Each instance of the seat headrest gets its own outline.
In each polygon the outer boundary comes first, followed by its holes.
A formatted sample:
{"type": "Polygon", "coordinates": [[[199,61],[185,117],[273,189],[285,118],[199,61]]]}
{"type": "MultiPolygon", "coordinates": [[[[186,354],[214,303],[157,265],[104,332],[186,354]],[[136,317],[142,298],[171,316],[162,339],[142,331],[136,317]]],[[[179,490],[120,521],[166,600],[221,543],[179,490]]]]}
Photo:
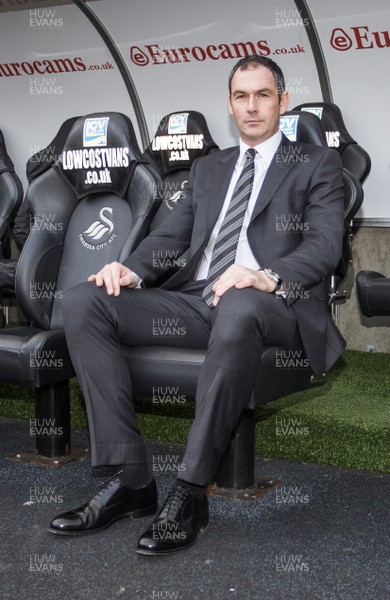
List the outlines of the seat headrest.
{"type": "Polygon", "coordinates": [[[295,142],[309,143],[314,145],[327,147],[325,132],[318,117],[308,112],[289,111],[280,116],[280,129],[289,140],[295,142]]]}
{"type": "Polygon", "coordinates": [[[303,111],[315,114],[320,119],[325,132],[328,146],[337,149],[341,154],[347,145],[356,143],[347,130],[339,107],[335,104],[331,103],[317,102],[319,103],[308,103],[302,104],[294,108],[295,111],[303,111]]]}
{"type": "Polygon", "coordinates": [[[60,155],[63,149],[67,137],[75,121],[81,117],[79,116],[69,118],[63,122],[53,140],[44,148],[38,151],[27,160],[26,167],[26,174],[28,182],[30,183],[42,173],[49,169],[54,163],[60,155]]]}
{"type": "Polygon", "coordinates": [[[141,154],[132,124],[128,117],[120,113],[105,112],[89,114],[78,119],[73,125],[66,139],[61,157],[55,162],[54,167],[73,189],[78,199],[82,198],[88,195],[104,192],[114,193],[123,198],[127,190],[135,162],[140,159],[141,154]]]}
{"type": "Polygon", "coordinates": [[[12,161],[7,152],[4,136],[0,129],[0,174],[4,172],[14,172],[14,166],[12,161]]]}
{"type": "Polygon", "coordinates": [[[168,114],[161,120],[154,137],[145,151],[144,156],[147,160],[151,160],[156,163],[161,174],[164,177],[170,172],[181,169],[190,169],[195,159],[206,155],[211,151],[220,149],[214,141],[210,133],[204,115],[196,111],[187,111],[185,112],[176,112],[168,114]]]}

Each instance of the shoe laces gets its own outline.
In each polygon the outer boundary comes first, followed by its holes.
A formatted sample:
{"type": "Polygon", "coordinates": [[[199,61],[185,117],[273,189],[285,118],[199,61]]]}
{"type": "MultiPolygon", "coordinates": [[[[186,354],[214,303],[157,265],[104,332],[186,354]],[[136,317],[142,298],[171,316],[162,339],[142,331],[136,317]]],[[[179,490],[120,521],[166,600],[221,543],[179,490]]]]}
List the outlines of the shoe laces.
{"type": "Polygon", "coordinates": [[[162,518],[170,519],[175,517],[178,509],[179,508],[188,492],[188,489],[180,486],[175,486],[169,494],[161,512],[159,516],[162,518]]]}
{"type": "Polygon", "coordinates": [[[95,501],[104,496],[107,491],[109,490],[112,485],[120,476],[123,471],[122,470],[117,473],[108,479],[105,480],[99,484],[98,485],[99,490],[95,496],[94,499],[95,501]]]}

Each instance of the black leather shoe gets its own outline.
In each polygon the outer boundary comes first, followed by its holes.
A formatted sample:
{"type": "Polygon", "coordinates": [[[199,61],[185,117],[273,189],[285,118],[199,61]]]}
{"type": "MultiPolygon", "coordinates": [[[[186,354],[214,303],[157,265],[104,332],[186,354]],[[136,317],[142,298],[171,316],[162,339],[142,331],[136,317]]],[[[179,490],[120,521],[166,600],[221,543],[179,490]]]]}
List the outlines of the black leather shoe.
{"type": "Polygon", "coordinates": [[[150,526],[140,538],[138,542],[137,552],[141,554],[152,555],[164,554],[178,551],[189,547],[195,542],[198,533],[206,528],[209,521],[208,500],[206,494],[201,498],[192,493],[190,489],[178,485],[172,489],[162,509],[150,526]]]}
{"type": "Polygon", "coordinates": [[[107,528],[117,520],[127,517],[135,519],[154,514],[157,510],[157,487],[154,479],[144,487],[136,489],[131,489],[123,485],[119,473],[110,480],[101,484],[101,489],[92,500],[81,507],[59,515],[52,520],[48,531],[54,534],[65,535],[83,535],[98,532],[107,528]]]}

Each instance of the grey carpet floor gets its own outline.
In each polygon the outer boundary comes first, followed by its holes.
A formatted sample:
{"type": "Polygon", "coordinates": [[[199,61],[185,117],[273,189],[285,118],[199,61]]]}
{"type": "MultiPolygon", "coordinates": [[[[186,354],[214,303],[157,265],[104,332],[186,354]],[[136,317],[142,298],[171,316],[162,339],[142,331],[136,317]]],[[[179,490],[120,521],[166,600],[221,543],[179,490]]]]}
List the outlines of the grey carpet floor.
{"type": "MultiPolygon", "coordinates": [[[[152,519],[120,520],[103,533],[76,538],[54,536],[47,532],[48,523],[55,514],[80,505],[93,496],[105,473],[93,471],[88,458],[56,469],[11,461],[10,456],[34,446],[34,439],[29,436],[29,422],[0,418],[1,530],[0,559],[0,596],[2,600],[117,600],[367,600],[390,600],[390,524],[390,475],[278,460],[256,459],[256,475],[282,481],[279,486],[254,503],[210,496],[210,525],[192,547],[179,553],[156,558],[139,555],[135,551],[137,539],[152,519]]],[[[175,478],[173,470],[162,465],[180,460],[183,448],[175,445],[147,442],[150,463],[160,465],[155,473],[162,502],[175,478]]],[[[88,432],[75,430],[73,434],[73,446],[88,447],[88,432]]]]}

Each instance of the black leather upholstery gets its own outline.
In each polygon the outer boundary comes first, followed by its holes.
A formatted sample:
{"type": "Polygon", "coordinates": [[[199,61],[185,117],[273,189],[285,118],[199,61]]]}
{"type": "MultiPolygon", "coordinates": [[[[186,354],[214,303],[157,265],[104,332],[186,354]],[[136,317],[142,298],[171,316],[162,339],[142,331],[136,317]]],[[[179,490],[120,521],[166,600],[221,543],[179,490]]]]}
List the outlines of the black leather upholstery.
{"type": "MultiPolygon", "coordinates": [[[[195,396],[198,377],[206,352],[205,350],[191,349],[157,346],[133,347],[123,346],[123,348],[132,377],[133,388],[136,394],[153,398],[156,389],[165,389],[174,388],[180,390],[180,395],[185,396],[187,400],[193,400],[195,396]]],[[[312,372],[307,365],[307,359],[301,358],[302,368],[293,369],[289,370],[281,367],[280,357],[286,353],[286,349],[277,347],[266,347],[261,358],[259,356],[259,369],[255,389],[247,408],[265,404],[285,395],[304,389],[310,385],[312,372]]]]}
{"type": "Polygon", "coordinates": [[[16,299],[32,327],[3,330],[0,334],[0,381],[37,387],[37,396],[44,386],[52,386],[70,378],[74,373],[67,350],[62,325],[61,301],[66,290],[83,281],[105,264],[114,260],[123,260],[145,235],[159,204],[154,192],[160,180],[158,173],[150,166],[141,161],[141,154],[131,122],[126,116],[118,113],[99,113],[80,118],[74,123],[65,143],[62,154],[56,162],[31,182],[26,193],[32,212],[33,223],[30,234],[23,248],[16,272],[16,299]]]}
{"type": "Polygon", "coordinates": [[[156,192],[161,200],[161,204],[151,225],[151,230],[155,229],[162,221],[176,206],[185,192],[185,186],[188,181],[189,171],[195,160],[219,149],[212,137],[205,119],[204,115],[196,111],[186,111],[167,114],[160,122],[155,135],[143,154],[143,158],[157,168],[161,176],[161,184],[156,192]]]}
{"type": "Polygon", "coordinates": [[[320,118],[326,135],[328,146],[337,150],[341,157],[344,167],[354,174],[362,184],[366,180],[371,168],[371,162],[370,157],[366,151],[360,146],[350,134],[347,129],[340,109],[337,105],[333,103],[317,102],[301,104],[294,108],[294,111],[308,111],[313,113],[320,118]]]}
{"type": "Polygon", "coordinates": [[[21,181],[15,172],[13,163],[7,151],[4,136],[0,129],[0,245],[0,258],[9,258],[9,255],[5,255],[4,251],[9,228],[22,200],[23,194],[23,189],[21,181]]]}
{"type": "MultiPolygon", "coordinates": [[[[67,136],[73,124],[80,117],[72,117],[65,121],[50,144],[30,157],[26,164],[26,173],[29,184],[40,175],[51,167],[60,155],[67,136]]],[[[32,223],[31,217],[32,213],[28,201],[28,197],[25,197],[20,203],[12,223],[12,232],[17,248],[20,253],[29,234],[32,223]]],[[[0,292],[2,297],[14,297],[15,293],[15,285],[16,269],[18,258],[0,261],[0,292]]]]}
{"type": "Polygon", "coordinates": [[[345,194],[344,214],[345,222],[345,231],[343,247],[343,255],[335,273],[337,277],[344,278],[347,274],[348,269],[352,267],[352,249],[351,245],[352,237],[351,222],[363,203],[364,197],[363,187],[357,177],[351,172],[344,168],[343,173],[343,178],[345,194]]]}
{"type": "Polygon", "coordinates": [[[288,111],[281,116],[280,121],[280,129],[289,140],[294,142],[299,141],[303,143],[309,143],[314,145],[326,147],[327,145],[325,132],[319,119],[314,115],[310,113],[295,111],[288,111]]]}
{"type": "Polygon", "coordinates": [[[382,274],[375,271],[363,270],[358,273],[356,277],[357,290],[360,309],[363,315],[367,317],[382,316],[390,316],[390,278],[386,277],[382,274]]]}
{"type": "Polygon", "coordinates": [[[352,245],[353,236],[352,223],[353,219],[362,205],[364,198],[364,191],[361,183],[357,176],[346,168],[343,168],[343,178],[345,195],[344,196],[344,213],[345,231],[343,241],[343,250],[342,257],[331,279],[330,288],[330,301],[333,312],[333,316],[337,326],[339,323],[339,307],[340,303],[350,298],[352,290],[354,277],[354,271],[352,245]]]}
{"type": "Polygon", "coordinates": [[[8,234],[14,218],[22,201],[23,193],[23,187],[19,178],[15,172],[13,163],[7,152],[3,133],[0,129],[0,297],[7,297],[13,295],[14,291],[14,277],[16,266],[16,260],[10,259],[11,253],[10,242],[8,234]]]}
{"type": "MultiPolygon", "coordinates": [[[[67,137],[73,125],[80,116],[76,116],[68,119],[62,124],[54,137],[48,145],[31,156],[26,163],[26,175],[29,184],[40,175],[51,167],[62,153],[63,147],[67,137]]],[[[15,217],[12,228],[15,241],[20,252],[30,232],[31,218],[31,209],[28,201],[28,197],[25,197],[15,217]]]]}
{"type": "Polygon", "coordinates": [[[48,145],[35,153],[28,160],[26,164],[26,174],[28,182],[30,183],[40,175],[51,167],[57,160],[61,154],[65,143],[74,123],[82,116],[80,115],[69,118],[63,122],[54,137],[48,145]]]}

